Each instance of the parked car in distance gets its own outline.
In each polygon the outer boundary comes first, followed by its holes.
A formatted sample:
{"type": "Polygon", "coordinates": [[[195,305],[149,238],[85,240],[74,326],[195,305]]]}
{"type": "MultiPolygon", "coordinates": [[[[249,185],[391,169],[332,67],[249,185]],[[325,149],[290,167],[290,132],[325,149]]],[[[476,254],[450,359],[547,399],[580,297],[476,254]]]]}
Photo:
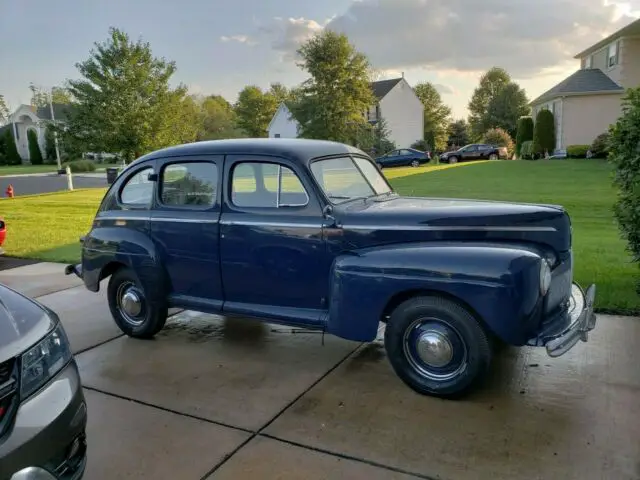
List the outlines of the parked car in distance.
{"type": "Polygon", "coordinates": [[[5,241],[6,237],[6,224],[3,217],[0,217],[0,255],[3,255],[5,252],[3,248],[2,247],[5,241]]]}
{"type": "Polygon", "coordinates": [[[490,367],[493,344],[545,346],[550,357],[564,354],[595,327],[593,284],[586,291],[573,282],[572,226],[567,212],[559,206],[451,199],[403,197],[395,193],[372,159],[360,150],[340,143],[297,139],[240,139],[202,142],[163,149],[137,159],[124,170],[105,195],[89,232],[83,239],[81,264],[66,266],[66,273],[80,276],[88,290],[98,293],[101,281],[108,277],[107,298],[114,320],[125,334],[139,338],[151,338],[164,327],[169,307],[223,314],[256,317],[273,322],[315,329],[353,341],[370,342],[376,338],[380,322],[386,323],[384,341],[389,361],[401,379],[419,393],[448,397],[470,392],[490,367]]]}
{"type": "Polygon", "coordinates": [[[457,150],[443,153],[440,157],[440,161],[444,163],[454,163],[472,160],[487,160],[508,159],[508,152],[506,148],[487,144],[469,144],[457,150]]]}
{"type": "Polygon", "coordinates": [[[73,357],[65,331],[57,315],[45,306],[5,286],[0,284],[0,478],[14,480],[26,479],[49,480],[76,480],[82,478],[86,464],[86,444],[85,433],[87,418],[87,410],[77,366],[73,357]]]}
{"type": "Polygon", "coordinates": [[[431,159],[430,152],[425,152],[411,148],[404,149],[398,149],[376,158],[375,160],[380,168],[400,166],[410,166],[417,167],[425,163],[428,163],[431,159]]]}

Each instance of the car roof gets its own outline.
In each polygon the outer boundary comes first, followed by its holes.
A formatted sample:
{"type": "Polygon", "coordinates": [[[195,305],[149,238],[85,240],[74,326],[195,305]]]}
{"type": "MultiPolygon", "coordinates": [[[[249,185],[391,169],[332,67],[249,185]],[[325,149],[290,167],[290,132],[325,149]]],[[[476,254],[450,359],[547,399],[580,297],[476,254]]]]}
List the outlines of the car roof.
{"type": "Polygon", "coordinates": [[[244,138],[242,139],[231,139],[204,141],[178,145],[154,151],[135,160],[132,164],[137,164],[154,159],[180,156],[184,156],[236,154],[278,156],[300,163],[306,166],[310,160],[318,157],[345,154],[352,154],[367,155],[359,149],[343,143],[322,140],[300,139],[266,138],[244,138]]]}

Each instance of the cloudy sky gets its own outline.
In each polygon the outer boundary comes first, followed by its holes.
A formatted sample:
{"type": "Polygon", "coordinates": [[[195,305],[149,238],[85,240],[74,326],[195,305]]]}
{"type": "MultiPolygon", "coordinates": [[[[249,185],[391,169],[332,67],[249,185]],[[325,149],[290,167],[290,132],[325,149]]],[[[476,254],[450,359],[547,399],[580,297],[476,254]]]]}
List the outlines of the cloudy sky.
{"type": "Polygon", "coordinates": [[[579,67],[573,55],[640,16],[640,0],[615,1],[589,0],[328,0],[319,3],[308,0],[63,0],[56,2],[41,0],[1,0],[0,35],[0,90],[13,108],[30,100],[29,82],[52,87],[78,75],[74,64],[87,58],[94,42],[105,40],[110,26],[116,26],[151,43],[154,53],[177,62],[176,80],[186,83],[194,93],[219,93],[234,102],[240,88],[248,83],[266,87],[275,80],[293,86],[306,77],[295,65],[295,50],[300,43],[325,27],[346,33],[358,49],[366,53],[383,78],[398,76],[403,72],[409,82],[430,81],[436,84],[457,117],[467,116],[466,105],[481,73],[494,65],[505,67],[526,89],[531,100],[579,67]]]}

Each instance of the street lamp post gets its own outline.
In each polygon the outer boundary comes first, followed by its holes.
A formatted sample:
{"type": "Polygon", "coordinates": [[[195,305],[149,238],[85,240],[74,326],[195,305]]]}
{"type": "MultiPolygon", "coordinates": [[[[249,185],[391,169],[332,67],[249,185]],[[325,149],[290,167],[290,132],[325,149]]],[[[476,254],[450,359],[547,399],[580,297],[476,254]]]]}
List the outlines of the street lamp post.
{"type": "MultiPolygon", "coordinates": [[[[58,171],[62,170],[61,163],[59,149],[57,129],[58,128],[54,128],[54,142],[56,154],[57,163],[58,171]]],[[[54,89],[51,89],[48,96],[49,98],[50,109],[52,121],[55,127],[55,118],[53,104],[53,98],[52,94],[54,89]]]]}

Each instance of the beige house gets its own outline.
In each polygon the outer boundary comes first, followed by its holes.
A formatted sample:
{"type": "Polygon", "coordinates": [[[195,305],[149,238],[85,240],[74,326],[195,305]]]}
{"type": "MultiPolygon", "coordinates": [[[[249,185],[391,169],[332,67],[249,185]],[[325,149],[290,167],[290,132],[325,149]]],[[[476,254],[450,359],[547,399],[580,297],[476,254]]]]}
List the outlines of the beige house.
{"type": "Polygon", "coordinates": [[[640,20],[636,20],[608,37],[591,46],[574,57],[580,61],[580,69],[530,103],[533,117],[542,109],[549,109],[554,113],[556,129],[556,152],[563,151],[570,145],[591,144],[597,135],[607,131],[609,125],[615,122],[621,113],[621,102],[625,89],[640,86],[640,20]]]}

